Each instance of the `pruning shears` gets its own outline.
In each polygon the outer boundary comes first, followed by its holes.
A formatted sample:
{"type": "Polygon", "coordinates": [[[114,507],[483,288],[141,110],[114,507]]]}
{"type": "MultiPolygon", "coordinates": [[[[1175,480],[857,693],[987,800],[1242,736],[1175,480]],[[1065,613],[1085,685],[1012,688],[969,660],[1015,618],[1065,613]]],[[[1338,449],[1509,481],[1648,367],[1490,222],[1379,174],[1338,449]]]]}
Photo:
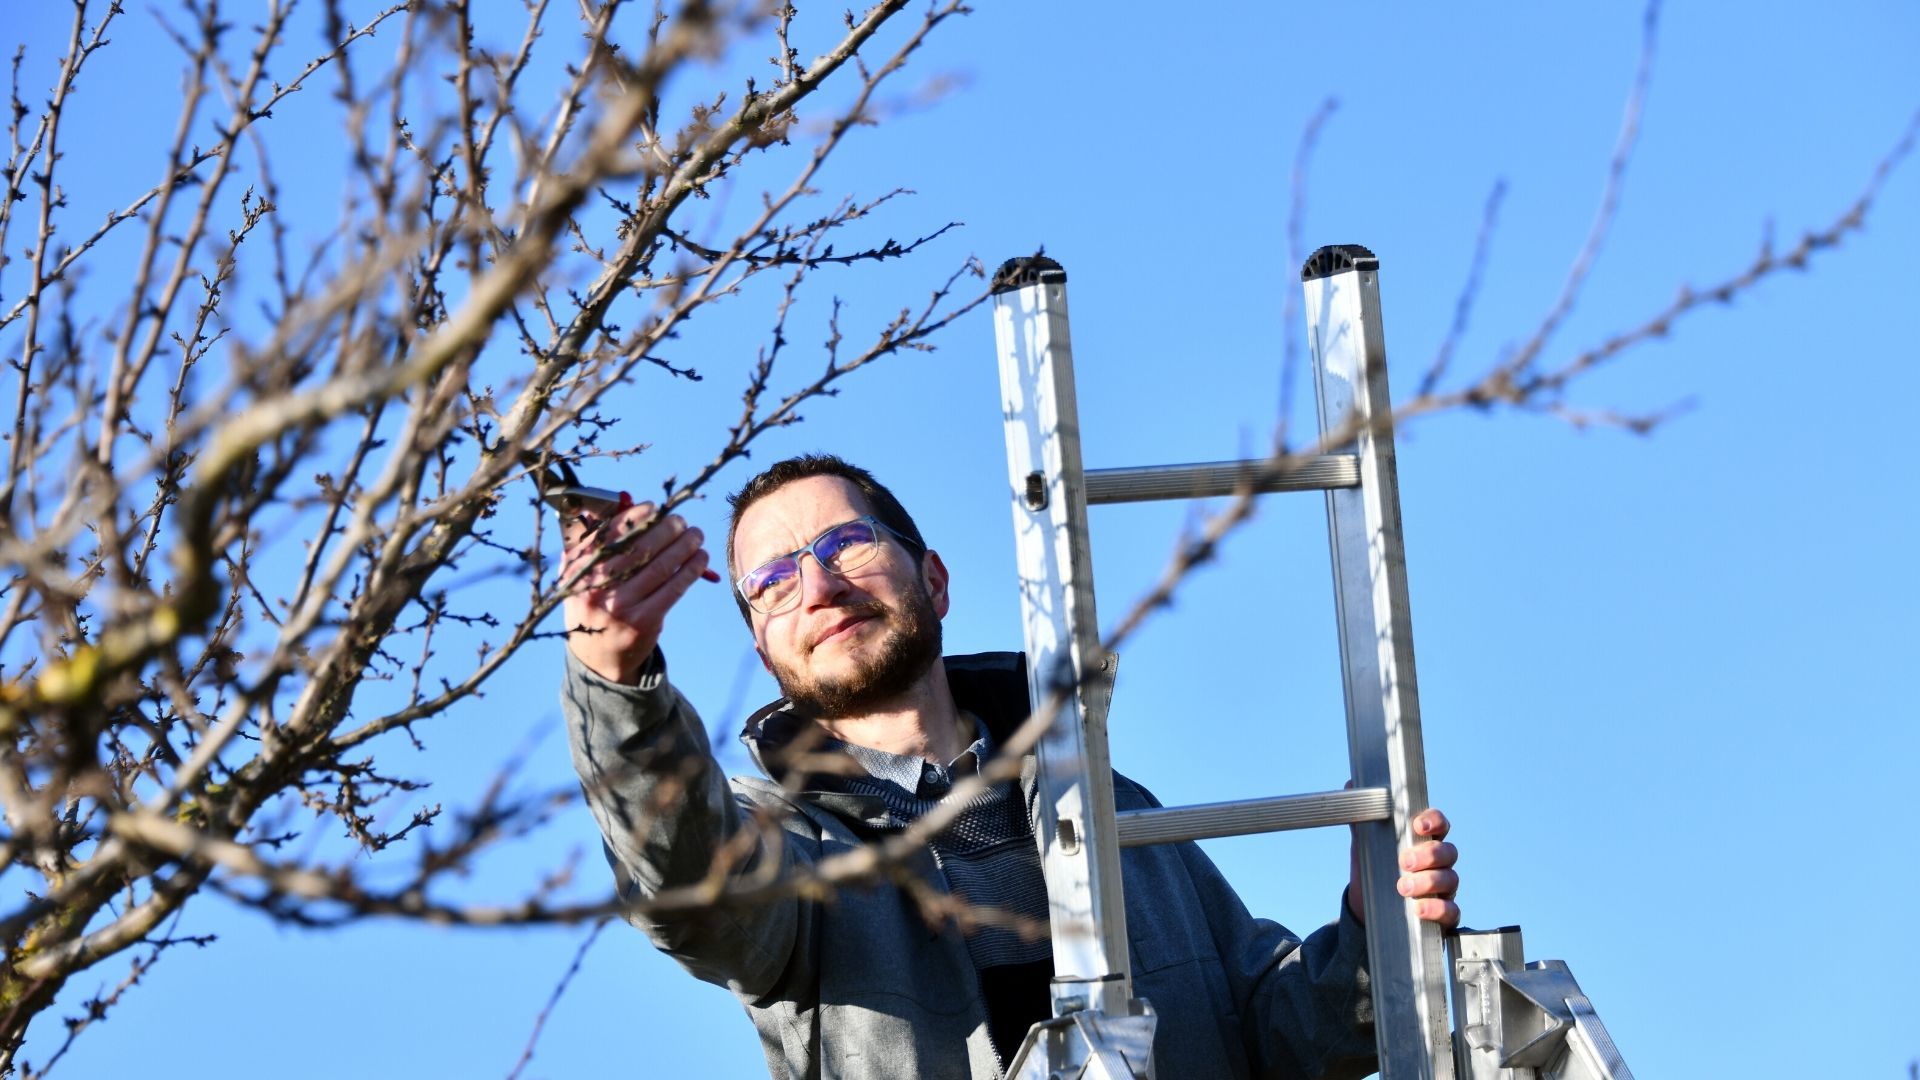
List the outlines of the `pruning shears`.
{"type": "MultiPolygon", "coordinates": [[[[578,522],[591,532],[603,527],[621,511],[632,505],[631,497],[624,492],[582,484],[574,469],[564,460],[556,459],[535,474],[542,500],[557,511],[563,530],[578,522]]],[[[701,571],[701,579],[717,583],[722,580],[717,572],[709,568],[701,571]]]]}
{"type": "Polygon", "coordinates": [[[536,474],[541,500],[556,510],[564,527],[584,518],[591,518],[596,526],[609,520],[621,509],[624,500],[621,492],[583,484],[570,464],[563,460],[557,459],[536,474]]]}

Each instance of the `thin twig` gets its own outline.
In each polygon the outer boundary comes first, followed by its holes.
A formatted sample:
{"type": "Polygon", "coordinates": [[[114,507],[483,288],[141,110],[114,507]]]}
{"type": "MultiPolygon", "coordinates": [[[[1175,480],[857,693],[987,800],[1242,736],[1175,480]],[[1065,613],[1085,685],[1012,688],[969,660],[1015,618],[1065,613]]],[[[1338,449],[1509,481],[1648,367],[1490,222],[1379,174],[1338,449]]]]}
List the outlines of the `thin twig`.
{"type": "Polygon", "coordinates": [[[545,1024],[573,979],[580,969],[586,955],[611,920],[603,917],[594,924],[577,949],[568,967],[552,991],[547,1001],[537,1016],[532,1030],[519,1059],[507,1075],[507,1080],[517,1080],[531,1060],[545,1024]]]}

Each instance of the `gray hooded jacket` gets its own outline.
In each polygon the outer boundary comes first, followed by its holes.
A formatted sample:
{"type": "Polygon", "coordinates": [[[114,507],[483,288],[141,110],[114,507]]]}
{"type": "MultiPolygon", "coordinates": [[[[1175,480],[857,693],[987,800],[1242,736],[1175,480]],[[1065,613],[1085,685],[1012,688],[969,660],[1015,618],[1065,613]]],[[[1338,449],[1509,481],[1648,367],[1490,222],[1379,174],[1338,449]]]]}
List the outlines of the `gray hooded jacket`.
{"type": "MultiPolygon", "coordinates": [[[[1004,1069],[990,1037],[987,1012],[965,941],[954,927],[930,928],[918,905],[895,883],[843,888],[826,899],[795,898],[667,916],[633,913],[629,919],[694,975],[733,991],[757,1030],[774,1078],[996,1080],[1004,1069]]],[[[1302,941],[1275,922],[1254,919],[1208,858],[1193,843],[1123,849],[1122,865],[1135,992],[1159,1014],[1154,1055],[1159,1080],[1223,1077],[1354,1077],[1373,1071],[1374,1049],[1363,929],[1347,914],[1302,941]]],[[[722,776],[696,712],[666,679],[665,660],[657,651],[635,687],[614,684],[590,672],[569,654],[562,698],[572,754],[622,895],[637,900],[706,878],[718,852],[753,813],[771,813],[780,823],[779,842],[759,841],[731,867],[736,876],[786,872],[884,836],[888,817],[880,801],[828,790],[792,792],[767,778],[722,776]]],[[[947,677],[956,701],[1002,738],[1029,713],[1023,660],[1017,653],[946,658],[947,677]]],[[[784,701],[757,712],[743,736],[764,770],[774,760],[784,701]]],[[[1115,774],[1115,799],[1121,811],[1158,805],[1145,789],[1115,774]]],[[[946,882],[925,850],[906,870],[944,892],[946,882]]],[[[1021,780],[1031,808],[1034,772],[1030,760],[1021,780]]]]}

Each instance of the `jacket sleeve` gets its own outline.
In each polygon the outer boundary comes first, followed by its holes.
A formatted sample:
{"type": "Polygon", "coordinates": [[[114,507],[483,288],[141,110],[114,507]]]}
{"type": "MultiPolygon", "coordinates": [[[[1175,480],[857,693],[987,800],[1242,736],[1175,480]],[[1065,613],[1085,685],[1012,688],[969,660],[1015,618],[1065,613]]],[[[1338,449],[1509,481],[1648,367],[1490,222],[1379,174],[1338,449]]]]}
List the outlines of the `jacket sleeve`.
{"type": "MultiPolygon", "coordinates": [[[[1209,857],[1193,842],[1133,850],[1136,859],[1167,860],[1165,872],[1151,872],[1152,862],[1139,862],[1142,884],[1180,879],[1184,884],[1160,897],[1143,896],[1142,928],[1177,942],[1166,957],[1174,961],[1206,952],[1217,958],[1227,1000],[1239,1028],[1224,1024],[1220,1038],[1238,1038],[1240,1052],[1230,1070],[1266,1080],[1331,1080],[1369,1075],[1377,1066],[1365,929],[1340,903],[1340,920],[1318,930],[1303,940],[1276,921],[1255,918],[1209,857]]],[[[1159,801],[1141,785],[1115,773],[1115,800],[1121,810],[1159,807],[1159,801]]],[[[1138,939],[1142,931],[1133,922],[1134,889],[1129,881],[1129,931],[1138,939]]],[[[1189,1003],[1164,1002],[1167,1013],[1192,1008],[1189,1003]]],[[[1179,1073],[1177,1060],[1160,1058],[1158,1045],[1156,1058],[1179,1073]]]]}
{"type": "Polygon", "coordinates": [[[1193,844],[1181,847],[1201,896],[1243,1027],[1242,1039],[1256,1077],[1362,1078],[1376,1069],[1376,1050],[1364,928],[1340,902],[1340,919],[1317,930],[1302,941],[1277,922],[1253,918],[1212,862],[1193,844]]]}
{"type": "MultiPolygon", "coordinates": [[[[751,804],[732,789],[712,755],[707,735],[694,709],[667,680],[664,656],[657,649],[634,686],[615,683],[596,675],[566,650],[566,674],[561,696],[572,758],[590,809],[599,827],[621,897],[641,903],[667,890],[705,881],[722,850],[735,861],[728,870],[732,877],[786,870],[804,855],[782,830],[758,830],[746,822],[751,804]],[[739,839],[744,828],[760,834],[754,842],[739,839]]],[[[651,914],[635,907],[626,916],[660,948],[701,979],[728,987],[743,998],[757,999],[782,980],[796,954],[802,918],[799,901],[785,898],[749,906],[712,907],[693,912],[651,914]]]]}

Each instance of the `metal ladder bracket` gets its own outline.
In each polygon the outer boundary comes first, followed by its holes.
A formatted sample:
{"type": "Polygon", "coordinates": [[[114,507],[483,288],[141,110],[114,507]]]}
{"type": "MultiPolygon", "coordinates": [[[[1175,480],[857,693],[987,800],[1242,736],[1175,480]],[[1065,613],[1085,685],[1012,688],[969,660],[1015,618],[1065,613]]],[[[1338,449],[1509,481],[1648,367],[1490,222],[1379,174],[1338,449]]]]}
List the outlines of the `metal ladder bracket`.
{"type": "Polygon", "coordinates": [[[1453,990],[1460,1026],[1455,1049],[1457,1067],[1462,1080],[1632,1080],[1632,1074],[1597,1013],[1563,961],[1551,960],[1523,963],[1520,928],[1506,927],[1489,931],[1462,931],[1454,937],[1453,990]]]}
{"type": "Polygon", "coordinates": [[[1152,1046],[1158,1020],[1146,1001],[1129,1001],[1127,1012],[1115,1015],[1086,1010],[1074,1011],[1035,1025],[1006,1070],[1008,1080],[1152,1080],[1152,1046]]]}

